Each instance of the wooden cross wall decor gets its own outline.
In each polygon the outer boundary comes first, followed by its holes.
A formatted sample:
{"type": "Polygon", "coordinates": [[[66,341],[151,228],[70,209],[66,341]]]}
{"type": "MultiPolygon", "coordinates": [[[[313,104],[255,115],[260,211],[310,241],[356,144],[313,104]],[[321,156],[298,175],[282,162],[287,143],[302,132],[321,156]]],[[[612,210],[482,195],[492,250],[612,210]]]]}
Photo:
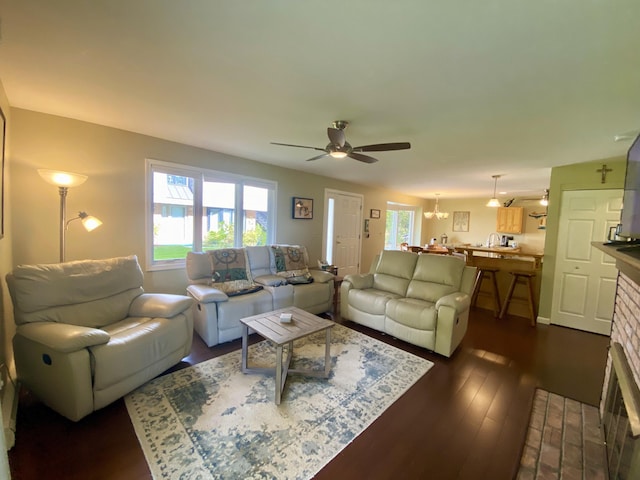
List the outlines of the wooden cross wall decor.
{"type": "Polygon", "coordinates": [[[609,168],[608,169],[606,164],[604,164],[603,163],[602,168],[595,170],[600,173],[601,173],[601,182],[602,184],[606,183],[606,179],[607,173],[612,171],[613,170],[609,168]]]}

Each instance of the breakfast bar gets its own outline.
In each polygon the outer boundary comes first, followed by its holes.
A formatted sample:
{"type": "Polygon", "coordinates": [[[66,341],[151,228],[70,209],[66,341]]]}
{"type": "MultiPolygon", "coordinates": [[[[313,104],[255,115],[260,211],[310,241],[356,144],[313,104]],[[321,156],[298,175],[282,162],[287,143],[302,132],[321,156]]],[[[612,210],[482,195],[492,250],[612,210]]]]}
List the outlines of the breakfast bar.
{"type": "MultiPolygon", "coordinates": [[[[464,245],[455,247],[455,251],[466,255],[467,264],[479,268],[495,269],[495,274],[501,308],[508,294],[514,272],[533,273],[532,282],[532,288],[534,311],[538,310],[542,267],[543,253],[524,251],[520,248],[504,247],[490,247],[464,245]]],[[[513,296],[505,313],[528,318],[531,317],[531,311],[526,290],[522,287],[518,287],[513,296]]],[[[493,286],[491,282],[485,281],[480,286],[476,303],[477,307],[490,310],[495,309],[493,286]]]]}

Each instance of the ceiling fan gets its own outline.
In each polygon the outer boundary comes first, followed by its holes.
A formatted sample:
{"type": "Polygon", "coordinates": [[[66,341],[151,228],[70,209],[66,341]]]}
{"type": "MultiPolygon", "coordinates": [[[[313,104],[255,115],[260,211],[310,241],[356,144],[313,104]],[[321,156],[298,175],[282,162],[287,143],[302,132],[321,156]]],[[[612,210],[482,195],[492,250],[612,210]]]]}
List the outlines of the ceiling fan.
{"type": "Polygon", "coordinates": [[[313,161],[324,157],[328,155],[334,158],[343,158],[348,157],[366,163],[374,163],[378,161],[377,159],[358,152],[366,152],[387,151],[408,149],[412,147],[409,142],[388,143],[368,145],[352,147],[346,140],[344,131],[349,123],[343,120],[338,120],[333,122],[333,127],[327,128],[327,132],[330,142],[325,148],[270,142],[275,145],[314,149],[325,153],[306,160],[313,161]]]}

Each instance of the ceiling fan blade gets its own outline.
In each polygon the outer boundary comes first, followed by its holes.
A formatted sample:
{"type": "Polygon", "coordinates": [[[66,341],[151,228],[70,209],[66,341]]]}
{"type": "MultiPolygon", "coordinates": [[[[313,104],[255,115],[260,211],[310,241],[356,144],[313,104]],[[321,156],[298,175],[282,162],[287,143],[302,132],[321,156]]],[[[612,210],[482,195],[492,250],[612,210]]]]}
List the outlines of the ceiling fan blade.
{"type": "Polygon", "coordinates": [[[412,145],[408,142],[398,142],[396,143],[389,143],[368,145],[355,147],[354,146],[353,151],[359,152],[380,151],[390,151],[397,150],[410,149],[412,145]]]}
{"type": "Polygon", "coordinates": [[[328,153],[324,153],[324,154],[316,156],[306,160],[307,161],[312,161],[317,160],[324,157],[328,155],[328,153]]]}
{"type": "Polygon", "coordinates": [[[359,153],[352,152],[348,154],[349,157],[362,162],[370,164],[378,161],[377,159],[366,155],[359,154],[359,153]]]}
{"type": "Polygon", "coordinates": [[[320,151],[325,151],[326,153],[326,150],[322,148],[307,146],[290,144],[278,143],[274,142],[270,142],[271,144],[276,145],[294,147],[303,148],[312,149],[320,151]]]}
{"type": "Polygon", "coordinates": [[[334,145],[338,145],[342,148],[344,146],[346,141],[345,137],[344,130],[329,127],[327,129],[327,133],[331,143],[334,145]]]}

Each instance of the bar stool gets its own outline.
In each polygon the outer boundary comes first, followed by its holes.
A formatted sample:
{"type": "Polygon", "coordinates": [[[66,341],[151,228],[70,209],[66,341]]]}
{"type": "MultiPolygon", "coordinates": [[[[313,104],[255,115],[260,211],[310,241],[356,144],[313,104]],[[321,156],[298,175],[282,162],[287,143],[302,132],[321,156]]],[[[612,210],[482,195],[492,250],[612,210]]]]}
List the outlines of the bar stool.
{"type": "Polygon", "coordinates": [[[494,310],[494,316],[498,319],[501,311],[499,293],[497,284],[496,273],[501,270],[499,268],[483,266],[478,268],[475,284],[471,300],[471,305],[475,306],[482,282],[484,278],[491,277],[492,283],[494,310]]]}
{"type": "Polygon", "coordinates": [[[531,315],[531,326],[536,326],[536,316],[534,300],[534,293],[533,280],[537,274],[533,272],[517,271],[508,272],[513,276],[508,292],[500,314],[500,319],[504,318],[507,312],[510,302],[512,298],[520,298],[518,297],[512,297],[517,283],[526,284],[528,288],[527,291],[527,297],[530,315],[531,315]]]}

